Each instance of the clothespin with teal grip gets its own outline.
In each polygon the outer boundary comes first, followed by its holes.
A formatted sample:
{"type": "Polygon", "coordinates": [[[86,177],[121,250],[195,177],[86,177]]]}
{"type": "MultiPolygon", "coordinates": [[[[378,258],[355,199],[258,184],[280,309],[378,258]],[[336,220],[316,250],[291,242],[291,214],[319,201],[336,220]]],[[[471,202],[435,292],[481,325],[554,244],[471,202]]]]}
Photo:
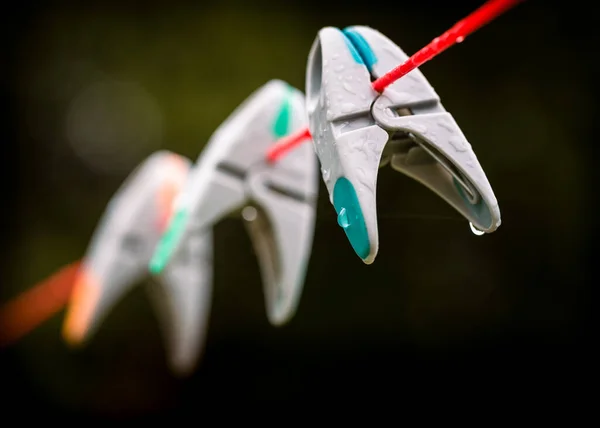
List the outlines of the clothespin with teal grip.
{"type": "Polygon", "coordinates": [[[373,263],[378,251],[378,228],[376,208],[376,193],[378,169],[386,164],[423,184],[445,200],[468,220],[474,233],[491,233],[501,225],[500,211],[494,193],[472,148],[453,118],[442,105],[439,97],[420,71],[415,69],[389,86],[380,94],[373,89],[371,82],[406,61],[408,57],[397,45],[376,30],[361,25],[340,30],[331,26],[321,29],[309,53],[306,76],[307,110],[309,118],[309,128],[321,166],[323,179],[338,217],[338,223],[344,230],[356,254],[367,264],[373,263]]]}
{"type": "Polygon", "coordinates": [[[209,229],[224,217],[239,212],[250,234],[260,265],[267,313],[271,324],[278,325],[286,323],[294,314],[300,299],[312,246],[314,230],[316,196],[318,191],[318,163],[310,144],[300,148],[278,163],[270,164],[265,161],[266,150],[279,139],[307,125],[304,94],[279,80],[272,80],[251,94],[214,133],[201,154],[177,203],[178,208],[168,229],[159,244],[149,265],[151,271],[158,272],[168,265],[170,258],[176,257],[187,237],[195,231],[209,229]]]}
{"type": "MultiPolygon", "coordinates": [[[[148,276],[147,265],[160,238],[171,211],[173,200],[186,182],[191,164],[191,160],[167,151],[159,151],[152,155],[133,171],[110,201],[84,257],[71,300],[68,305],[63,331],[64,338],[70,345],[82,345],[94,335],[112,308],[134,286],[148,276]]],[[[189,375],[196,366],[202,352],[211,304],[212,284],[212,230],[207,230],[190,237],[179,255],[165,269],[155,275],[148,289],[161,323],[171,368],[178,375],[189,375]]]]}

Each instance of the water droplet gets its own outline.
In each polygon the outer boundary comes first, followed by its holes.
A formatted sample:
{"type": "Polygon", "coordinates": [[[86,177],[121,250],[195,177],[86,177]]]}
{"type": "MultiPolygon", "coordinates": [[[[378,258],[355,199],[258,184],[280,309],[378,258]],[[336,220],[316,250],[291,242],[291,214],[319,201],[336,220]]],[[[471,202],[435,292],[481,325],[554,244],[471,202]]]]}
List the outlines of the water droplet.
{"type": "Polygon", "coordinates": [[[344,82],[343,86],[346,91],[350,93],[355,94],[355,92],[351,86],[351,85],[346,82],[344,82]]]}
{"type": "Polygon", "coordinates": [[[342,113],[351,113],[356,107],[353,103],[349,103],[347,102],[342,104],[341,109],[342,113]]]}
{"type": "Polygon", "coordinates": [[[459,36],[458,38],[457,36],[456,43],[462,43],[460,42],[464,41],[465,37],[463,36],[459,36]]]}
{"type": "Polygon", "coordinates": [[[474,234],[477,236],[481,236],[485,234],[485,232],[478,229],[470,222],[469,221],[470,228],[473,234],[474,234]]]}
{"type": "Polygon", "coordinates": [[[467,149],[467,147],[463,138],[457,137],[451,137],[448,141],[453,148],[458,152],[465,152],[467,149]]]}
{"type": "Polygon", "coordinates": [[[342,64],[341,64],[334,67],[334,71],[337,72],[342,72],[345,68],[346,67],[342,64]]]}
{"type": "Polygon", "coordinates": [[[438,122],[438,126],[442,128],[451,134],[454,133],[455,130],[451,123],[447,122],[442,120],[443,121],[438,122]]]}
{"type": "Polygon", "coordinates": [[[340,212],[339,212],[337,220],[340,227],[344,228],[342,229],[347,229],[350,225],[350,220],[348,216],[347,212],[345,208],[341,208],[340,212]]]}
{"type": "Polygon", "coordinates": [[[257,209],[251,206],[246,206],[242,211],[242,216],[245,220],[250,222],[255,220],[257,216],[257,209]]]}
{"type": "Polygon", "coordinates": [[[333,57],[330,57],[334,60],[338,59],[340,55],[337,53],[331,56],[333,57]]]}
{"type": "Polygon", "coordinates": [[[329,180],[330,176],[331,175],[330,170],[324,169],[322,171],[323,180],[327,182],[329,180]]]}

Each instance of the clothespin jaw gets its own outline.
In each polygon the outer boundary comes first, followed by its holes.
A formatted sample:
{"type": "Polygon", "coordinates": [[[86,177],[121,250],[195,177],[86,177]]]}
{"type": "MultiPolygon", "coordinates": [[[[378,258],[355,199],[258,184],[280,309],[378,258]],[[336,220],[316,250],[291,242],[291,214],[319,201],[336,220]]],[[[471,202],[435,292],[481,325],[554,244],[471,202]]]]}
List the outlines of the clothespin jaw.
{"type": "Polygon", "coordinates": [[[279,139],[306,126],[305,100],[302,93],[279,80],[272,80],[250,95],[213,134],[194,167],[189,181],[177,202],[177,211],[150,263],[150,271],[160,272],[179,251],[190,231],[210,229],[224,217],[232,213],[241,214],[250,235],[257,254],[263,281],[265,301],[268,318],[273,325],[282,325],[294,315],[303,287],[306,267],[310,256],[314,231],[316,195],[318,190],[317,161],[310,146],[300,148],[275,164],[265,162],[267,149],[279,139]]]}
{"type": "MultiPolygon", "coordinates": [[[[161,151],[153,154],[134,170],[112,198],[93,237],[90,247],[84,257],[80,274],[76,282],[63,327],[63,337],[70,345],[80,345],[90,338],[97,330],[114,304],[136,284],[148,275],[147,266],[155,247],[170,216],[174,198],[180,191],[187,177],[191,162],[185,158],[167,151],[161,151]]],[[[150,289],[161,296],[153,301],[159,314],[169,353],[169,362],[176,374],[188,374],[193,367],[200,353],[209,310],[212,275],[212,237],[210,233],[197,235],[190,239],[185,252],[166,270],[154,279],[158,282],[150,289]]]]}
{"type": "Polygon", "coordinates": [[[374,262],[378,249],[378,236],[376,206],[376,190],[378,169],[388,163],[395,169],[420,182],[432,190],[455,208],[478,230],[491,233],[500,225],[500,213],[496,199],[487,178],[470,145],[451,115],[443,108],[439,97],[420,71],[415,69],[385,89],[381,95],[372,89],[371,82],[409,58],[398,46],[376,30],[362,26],[352,26],[342,31],[336,28],[326,27],[319,32],[310,52],[307,69],[307,101],[310,129],[321,165],[323,178],[338,216],[338,222],[345,232],[356,253],[367,264],[374,262]]]}

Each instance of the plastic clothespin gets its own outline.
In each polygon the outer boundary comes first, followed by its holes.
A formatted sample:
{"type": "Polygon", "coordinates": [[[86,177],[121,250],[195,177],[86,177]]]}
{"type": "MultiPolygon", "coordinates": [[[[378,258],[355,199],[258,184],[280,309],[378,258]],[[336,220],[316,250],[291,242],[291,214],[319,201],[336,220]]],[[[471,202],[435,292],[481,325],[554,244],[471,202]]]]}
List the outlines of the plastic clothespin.
{"type": "Polygon", "coordinates": [[[193,169],[192,176],[176,203],[177,210],[170,225],[152,259],[150,271],[159,272],[167,265],[171,256],[176,257],[182,245],[193,230],[208,230],[222,218],[232,213],[241,213],[256,252],[261,272],[268,319],[274,325],[283,325],[294,315],[301,295],[312,247],[318,186],[318,164],[312,148],[306,144],[279,162],[270,165],[265,159],[266,150],[281,137],[307,126],[304,94],[280,80],[271,80],[248,97],[213,134],[193,169]]]}
{"type": "Polygon", "coordinates": [[[309,54],[306,83],[309,126],[317,155],[321,164],[323,178],[338,216],[338,222],[345,232],[356,254],[367,264],[373,263],[378,251],[378,229],[376,209],[376,188],[378,169],[388,163],[395,169],[422,183],[444,199],[468,220],[474,233],[481,234],[494,232],[501,224],[499,206],[485,174],[471,146],[450,113],[444,109],[437,94],[420,71],[415,69],[389,86],[380,94],[373,89],[371,82],[408,59],[407,55],[394,43],[378,31],[364,26],[352,26],[342,31],[332,27],[321,28],[309,54]]]}
{"type": "MultiPolygon", "coordinates": [[[[191,160],[167,151],[161,151],[153,154],[133,171],[110,201],[83,261],[68,308],[68,312],[63,328],[63,336],[69,344],[78,345],[91,337],[102,323],[110,309],[138,282],[148,276],[148,263],[170,217],[175,197],[184,185],[190,169],[191,160]]],[[[151,285],[150,294],[158,313],[169,355],[169,363],[174,372],[181,375],[189,374],[195,366],[202,350],[210,309],[212,286],[212,255],[213,249],[212,230],[206,230],[189,236],[182,251],[162,273],[154,278],[157,282],[151,285]]]]}

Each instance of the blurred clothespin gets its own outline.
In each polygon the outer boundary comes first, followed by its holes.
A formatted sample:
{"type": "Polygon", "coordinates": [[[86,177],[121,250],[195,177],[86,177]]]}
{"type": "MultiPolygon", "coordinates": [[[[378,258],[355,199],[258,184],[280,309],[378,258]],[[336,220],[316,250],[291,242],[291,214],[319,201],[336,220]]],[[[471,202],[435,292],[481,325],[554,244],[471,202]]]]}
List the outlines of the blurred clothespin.
{"type": "Polygon", "coordinates": [[[265,161],[266,150],[280,138],[307,125],[304,94],[279,80],[271,80],[248,97],[213,134],[192,170],[190,179],[176,202],[176,212],[150,263],[150,271],[158,274],[174,260],[195,231],[209,230],[224,217],[232,213],[241,214],[255,248],[261,271],[268,319],[274,325],[282,325],[294,315],[302,292],[307,265],[310,257],[314,232],[316,198],[318,190],[317,160],[311,145],[306,145],[275,164],[265,161]]]}
{"type": "MultiPolygon", "coordinates": [[[[73,345],[80,344],[93,335],[116,302],[139,281],[148,276],[148,262],[170,217],[174,199],[181,190],[188,177],[191,162],[186,158],[167,151],[161,151],[153,154],[131,173],[111,200],[82,262],[69,305],[63,328],[63,335],[66,341],[73,345]]],[[[203,347],[211,300],[212,282],[212,230],[194,231],[185,241],[181,250],[168,267],[154,278],[157,282],[150,287],[169,352],[169,362],[174,372],[181,375],[189,374],[194,368],[203,347]]]]}

